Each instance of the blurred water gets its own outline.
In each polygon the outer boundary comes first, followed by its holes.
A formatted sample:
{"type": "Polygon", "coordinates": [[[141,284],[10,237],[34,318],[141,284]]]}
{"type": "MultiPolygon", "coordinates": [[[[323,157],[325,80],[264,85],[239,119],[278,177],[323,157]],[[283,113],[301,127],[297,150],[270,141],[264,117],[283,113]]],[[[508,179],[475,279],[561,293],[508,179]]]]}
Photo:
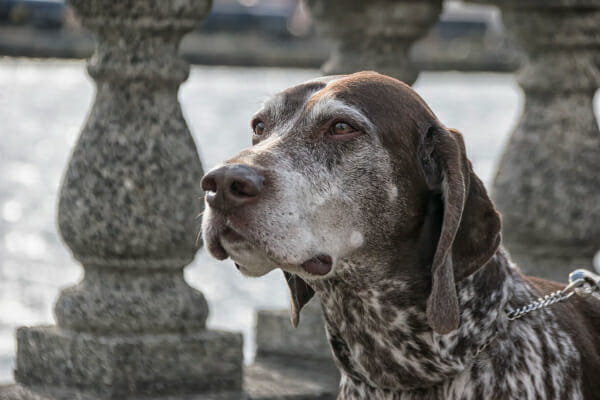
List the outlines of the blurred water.
{"type": "MultiPolygon", "coordinates": [[[[75,263],[57,235],[55,216],[58,186],[70,151],[92,103],[94,92],[93,82],[86,75],[83,61],[43,61],[0,58],[0,382],[10,381],[15,352],[14,329],[18,326],[53,322],[52,307],[60,288],[73,284],[81,277],[81,268],[75,263]]],[[[193,67],[189,80],[181,87],[180,98],[185,116],[195,138],[206,170],[246,146],[250,140],[249,117],[267,96],[286,87],[319,75],[317,70],[303,70],[255,68],[193,67]]],[[[495,163],[522,106],[522,96],[511,75],[462,73],[423,73],[415,87],[445,124],[458,129],[465,135],[468,151],[477,171],[486,182],[490,181],[495,163]]],[[[210,327],[244,332],[246,361],[250,361],[254,350],[253,336],[254,310],[261,308],[286,308],[288,303],[286,287],[278,270],[260,279],[243,278],[229,261],[219,262],[208,257],[202,250],[186,271],[187,282],[203,291],[209,302],[211,312],[208,323],[210,327]]]]}

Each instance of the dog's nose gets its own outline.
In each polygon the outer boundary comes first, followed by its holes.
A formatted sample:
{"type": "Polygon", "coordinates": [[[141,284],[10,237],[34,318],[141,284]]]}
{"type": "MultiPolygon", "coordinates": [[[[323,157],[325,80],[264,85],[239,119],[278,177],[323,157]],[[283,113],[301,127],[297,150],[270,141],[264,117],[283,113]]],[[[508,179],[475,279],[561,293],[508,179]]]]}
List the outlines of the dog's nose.
{"type": "Polygon", "coordinates": [[[254,168],[241,164],[232,164],[223,166],[213,170],[206,174],[202,179],[201,184],[202,188],[206,193],[206,200],[210,206],[225,212],[230,211],[256,199],[263,187],[264,181],[264,177],[257,172],[254,168]]]}

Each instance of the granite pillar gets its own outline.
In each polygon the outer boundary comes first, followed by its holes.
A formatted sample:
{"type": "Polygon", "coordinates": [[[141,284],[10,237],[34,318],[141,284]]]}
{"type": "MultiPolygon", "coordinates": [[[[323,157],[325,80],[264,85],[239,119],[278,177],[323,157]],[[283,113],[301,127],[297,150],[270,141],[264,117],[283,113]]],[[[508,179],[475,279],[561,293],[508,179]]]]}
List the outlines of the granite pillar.
{"type": "Polygon", "coordinates": [[[191,395],[209,399],[217,393],[232,393],[231,398],[240,398],[242,379],[242,336],[238,334],[207,330],[205,326],[209,308],[203,295],[185,282],[182,269],[192,261],[200,245],[198,240],[202,168],[194,142],[184,120],[177,97],[179,86],[188,76],[190,66],[176,55],[180,38],[196,26],[209,11],[211,2],[207,0],[154,0],[148,1],[70,0],[83,26],[97,35],[97,50],[88,63],[88,71],[98,86],[95,101],[67,167],[59,199],[58,224],[62,237],[84,269],[85,275],[80,283],[62,291],[55,307],[57,325],[20,328],[17,333],[18,344],[15,377],[23,393],[37,393],[45,399],[69,399],[82,398],[109,399],[160,398],[177,395],[191,395]]]}
{"type": "Polygon", "coordinates": [[[521,117],[502,155],[493,187],[493,197],[503,216],[503,239],[514,259],[525,272],[565,282],[569,272],[577,267],[591,268],[593,254],[600,249],[600,133],[593,109],[593,96],[600,84],[600,0],[491,0],[478,2],[492,3],[500,7],[507,33],[512,34],[528,55],[528,59],[518,73],[517,78],[525,94],[525,106],[521,117]]]}
{"type": "Polygon", "coordinates": [[[324,36],[333,38],[338,46],[321,69],[325,75],[345,74],[365,70],[372,70],[398,78],[408,84],[414,83],[418,76],[419,71],[411,62],[409,54],[411,46],[420,38],[424,36],[437,21],[442,7],[442,0],[376,0],[372,1],[354,0],[306,0],[318,30],[324,36]]]}

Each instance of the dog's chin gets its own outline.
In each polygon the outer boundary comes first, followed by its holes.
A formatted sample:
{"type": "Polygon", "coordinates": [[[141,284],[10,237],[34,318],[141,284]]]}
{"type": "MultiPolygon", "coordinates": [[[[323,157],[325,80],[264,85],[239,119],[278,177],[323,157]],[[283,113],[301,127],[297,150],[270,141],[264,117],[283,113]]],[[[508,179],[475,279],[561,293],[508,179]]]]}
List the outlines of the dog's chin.
{"type": "Polygon", "coordinates": [[[236,262],[235,261],[235,265],[238,270],[239,270],[241,274],[247,277],[252,277],[254,278],[263,276],[269,272],[273,270],[271,269],[261,268],[251,267],[247,267],[236,262]]]}

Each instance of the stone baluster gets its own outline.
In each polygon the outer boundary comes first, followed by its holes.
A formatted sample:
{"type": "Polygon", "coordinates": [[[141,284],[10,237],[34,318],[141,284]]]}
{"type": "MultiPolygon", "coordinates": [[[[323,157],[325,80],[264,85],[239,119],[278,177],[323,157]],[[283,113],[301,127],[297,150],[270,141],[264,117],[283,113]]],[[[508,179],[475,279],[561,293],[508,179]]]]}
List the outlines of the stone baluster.
{"type": "Polygon", "coordinates": [[[493,188],[493,197],[503,216],[503,236],[505,243],[519,266],[527,272],[565,282],[569,271],[578,266],[591,268],[593,253],[600,249],[600,134],[593,109],[593,96],[600,83],[600,0],[480,0],[500,6],[507,33],[512,34],[528,55],[528,59],[519,72],[517,78],[524,91],[526,100],[522,116],[505,149],[499,165],[493,188]]]}
{"type": "Polygon", "coordinates": [[[88,63],[88,71],[98,86],[95,101],[68,165],[60,195],[58,222],[63,239],[86,271],[81,283],[62,291],[55,307],[57,325],[20,328],[17,333],[18,346],[15,377],[24,392],[33,390],[53,399],[74,398],[119,399],[219,391],[238,392],[231,398],[240,398],[242,375],[242,336],[238,334],[208,330],[204,327],[209,309],[203,295],[185,282],[182,269],[192,261],[200,245],[198,240],[202,168],[194,142],[184,120],[177,97],[179,86],[188,76],[190,66],[176,55],[181,36],[196,26],[209,11],[211,0],[69,0],[82,24],[97,34],[97,50],[88,63]]]}
{"type": "Polygon", "coordinates": [[[352,73],[363,70],[372,70],[398,78],[408,84],[414,83],[420,73],[410,60],[409,51],[414,42],[425,35],[437,21],[442,7],[442,0],[376,0],[372,1],[356,0],[306,0],[317,27],[323,36],[332,38],[337,42],[337,47],[327,62],[323,65],[322,70],[325,75],[352,73]]]}

